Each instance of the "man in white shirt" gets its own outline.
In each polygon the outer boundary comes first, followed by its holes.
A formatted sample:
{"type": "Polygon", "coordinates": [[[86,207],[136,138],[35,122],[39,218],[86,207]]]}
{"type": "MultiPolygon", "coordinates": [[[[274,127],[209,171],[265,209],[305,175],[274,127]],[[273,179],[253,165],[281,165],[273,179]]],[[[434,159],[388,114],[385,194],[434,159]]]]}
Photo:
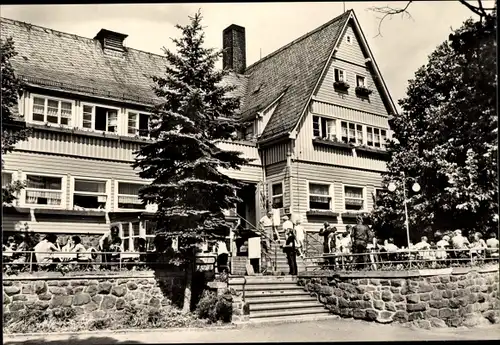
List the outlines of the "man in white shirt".
{"type": "Polygon", "coordinates": [[[294,225],[292,221],[289,220],[288,215],[287,217],[286,215],[282,217],[283,224],[281,225],[285,235],[287,232],[287,230],[292,230],[294,229],[294,225]]]}
{"type": "Polygon", "coordinates": [[[304,252],[304,248],[305,232],[304,228],[301,224],[301,220],[297,219],[295,227],[296,238],[297,246],[299,250],[299,257],[303,257],[304,252]]]}
{"type": "Polygon", "coordinates": [[[268,250],[270,247],[270,241],[273,237],[274,230],[274,226],[272,217],[272,213],[271,211],[267,211],[267,213],[260,219],[259,223],[260,229],[265,235],[263,239],[263,244],[265,245],[265,249],[268,250]]]}
{"type": "Polygon", "coordinates": [[[486,241],[487,249],[487,251],[490,257],[498,257],[499,255],[499,241],[497,238],[497,234],[493,232],[490,234],[490,238],[486,241]]]}

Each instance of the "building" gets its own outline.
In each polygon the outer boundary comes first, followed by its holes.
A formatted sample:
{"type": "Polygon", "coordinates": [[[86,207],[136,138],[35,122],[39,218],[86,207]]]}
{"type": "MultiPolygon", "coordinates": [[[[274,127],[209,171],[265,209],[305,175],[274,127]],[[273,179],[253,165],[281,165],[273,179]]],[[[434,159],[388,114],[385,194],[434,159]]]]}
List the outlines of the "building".
{"type": "MultiPolygon", "coordinates": [[[[381,184],[381,174],[385,169],[385,140],[389,135],[388,118],[397,111],[352,9],[247,67],[246,65],[245,29],[234,24],[223,31],[223,47],[228,49],[223,58],[223,68],[234,70],[225,81],[237,86],[235,93],[243,98],[239,116],[252,124],[235,141],[219,143],[220,147],[244,152],[244,156],[255,159],[240,170],[227,173],[249,184],[240,194],[244,202],[235,208],[245,226],[254,227],[269,202],[282,213],[301,217],[307,232],[315,235],[326,220],[342,230],[358,213],[369,211],[381,184]]],[[[26,82],[26,89],[19,98],[18,113],[34,132],[28,141],[18,143],[14,152],[5,156],[5,169],[2,173],[2,182],[14,179],[28,180],[28,187],[23,190],[15,207],[4,207],[3,231],[13,231],[19,222],[26,222],[32,230],[39,232],[76,233],[94,237],[104,232],[114,223],[121,224],[126,248],[132,249],[134,237],[153,237],[147,220],[151,210],[142,205],[136,194],[143,182],[132,169],[133,152],[147,140],[148,106],[155,101],[148,75],[162,74],[164,57],[126,47],[124,42],[126,35],[103,29],[92,39],[82,37],[8,19],[1,19],[1,38],[13,37],[18,55],[11,61],[17,73],[26,82]]]]}

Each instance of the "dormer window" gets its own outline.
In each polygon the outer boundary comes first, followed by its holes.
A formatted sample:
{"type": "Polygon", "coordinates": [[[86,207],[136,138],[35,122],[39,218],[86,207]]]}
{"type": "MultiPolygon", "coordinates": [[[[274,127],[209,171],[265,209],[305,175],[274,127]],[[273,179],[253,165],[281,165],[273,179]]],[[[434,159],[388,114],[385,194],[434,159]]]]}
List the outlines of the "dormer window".
{"type": "Polygon", "coordinates": [[[345,71],[341,69],[335,68],[334,70],[334,74],[335,82],[347,82],[347,75],[345,71]]]}
{"type": "Polygon", "coordinates": [[[149,134],[149,127],[150,115],[142,113],[134,112],[128,112],[128,128],[127,133],[130,135],[137,135],[147,137],[149,134]]]}
{"type": "Polygon", "coordinates": [[[83,107],[83,122],[82,124],[83,128],[114,133],[118,131],[118,108],[110,108],[92,105],[84,104],[83,107]]]}
{"type": "Polygon", "coordinates": [[[64,101],[59,99],[46,97],[35,96],[33,99],[32,118],[33,122],[42,122],[50,124],[61,125],[67,126],[71,125],[71,120],[73,109],[73,103],[68,101],[64,101]]]}
{"type": "Polygon", "coordinates": [[[350,45],[352,45],[352,42],[353,40],[351,35],[346,35],[346,43],[350,45]]]}

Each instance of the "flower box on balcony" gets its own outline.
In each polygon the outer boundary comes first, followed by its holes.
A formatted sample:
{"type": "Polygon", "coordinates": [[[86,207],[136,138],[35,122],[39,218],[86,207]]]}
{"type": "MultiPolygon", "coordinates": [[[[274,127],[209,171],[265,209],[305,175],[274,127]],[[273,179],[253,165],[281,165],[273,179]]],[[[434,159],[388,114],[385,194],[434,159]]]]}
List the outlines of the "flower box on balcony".
{"type": "Polygon", "coordinates": [[[335,217],[339,216],[339,213],[328,210],[309,210],[306,212],[306,216],[311,217],[309,216],[318,217],[335,217]]]}
{"type": "Polygon", "coordinates": [[[334,89],[338,90],[347,91],[350,87],[350,86],[347,82],[341,81],[335,81],[333,85],[334,85],[334,89]]]}
{"type": "Polygon", "coordinates": [[[357,86],[355,89],[356,94],[360,96],[367,97],[373,92],[373,91],[363,86],[357,86]]]}

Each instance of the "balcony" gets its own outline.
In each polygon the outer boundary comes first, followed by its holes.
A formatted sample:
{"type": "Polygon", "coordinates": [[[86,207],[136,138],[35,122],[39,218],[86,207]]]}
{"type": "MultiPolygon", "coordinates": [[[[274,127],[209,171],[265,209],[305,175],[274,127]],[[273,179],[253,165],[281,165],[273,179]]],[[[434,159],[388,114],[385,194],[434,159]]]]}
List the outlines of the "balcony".
{"type": "Polygon", "coordinates": [[[252,159],[252,161],[248,164],[253,165],[261,165],[261,161],[258,152],[258,150],[255,143],[247,141],[240,140],[234,141],[220,141],[216,143],[217,147],[223,150],[228,151],[237,151],[242,152],[242,158],[252,159]]]}

